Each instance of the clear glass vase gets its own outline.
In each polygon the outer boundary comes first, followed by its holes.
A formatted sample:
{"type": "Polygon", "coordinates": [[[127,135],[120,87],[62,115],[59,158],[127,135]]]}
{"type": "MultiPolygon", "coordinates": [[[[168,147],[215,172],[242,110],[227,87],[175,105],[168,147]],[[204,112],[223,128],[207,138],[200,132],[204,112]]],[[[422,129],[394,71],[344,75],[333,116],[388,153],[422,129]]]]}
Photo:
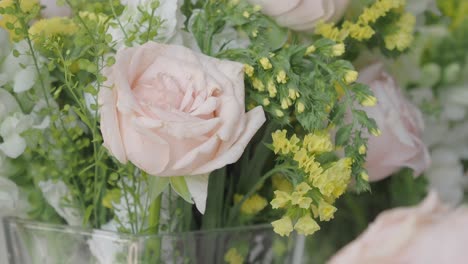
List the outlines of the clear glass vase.
{"type": "Polygon", "coordinates": [[[79,264],[88,263],[111,264],[124,263],[128,264],[179,263],[183,264],[188,263],[200,264],[223,263],[300,263],[303,254],[304,242],[303,237],[293,235],[287,238],[283,238],[275,234],[269,224],[246,227],[190,232],[174,234],[164,234],[148,236],[135,236],[99,230],[87,230],[75,227],[45,224],[23,220],[16,218],[4,218],[4,225],[10,264],[79,264]]]}

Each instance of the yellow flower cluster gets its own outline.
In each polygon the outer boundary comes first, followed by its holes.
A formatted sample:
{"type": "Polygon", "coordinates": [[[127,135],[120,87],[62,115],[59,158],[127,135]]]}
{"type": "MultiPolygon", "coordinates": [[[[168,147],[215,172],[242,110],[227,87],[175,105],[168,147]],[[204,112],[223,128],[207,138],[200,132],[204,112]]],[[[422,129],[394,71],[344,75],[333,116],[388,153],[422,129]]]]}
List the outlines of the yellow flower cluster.
{"type": "MultiPolygon", "coordinates": [[[[268,204],[267,200],[261,196],[257,194],[255,194],[245,200],[242,205],[240,209],[241,213],[245,214],[246,215],[254,215],[256,214],[265,208],[268,204]]],[[[243,195],[235,194],[234,197],[234,203],[238,203],[243,199],[243,195]]]]}
{"type": "Polygon", "coordinates": [[[55,17],[53,18],[40,20],[33,25],[29,30],[29,34],[32,36],[33,41],[36,41],[38,37],[42,36],[48,38],[55,36],[62,35],[72,35],[77,32],[79,28],[71,19],[60,17],[55,17]]]}
{"type": "MultiPolygon", "coordinates": [[[[8,31],[10,35],[10,39],[13,40],[17,41],[19,37],[16,33],[14,29],[12,30],[7,27],[7,24],[13,24],[15,28],[19,26],[19,22],[16,16],[7,14],[8,15],[0,15],[0,27],[3,28],[8,31]]],[[[22,12],[27,13],[32,11],[34,7],[39,5],[39,1],[37,0],[20,0],[19,3],[21,11],[22,12]]],[[[5,8],[14,6],[15,2],[14,0],[1,0],[0,3],[0,8],[5,8]]]]}
{"type": "Polygon", "coordinates": [[[393,50],[397,49],[399,51],[403,51],[409,47],[414,40],[413,31],[416,23],[416,19],[413,15],[409,13],[404,13],[399,20],[396,25],[398,29],[397,32],[391,34],[384,37],[385,45],[388,50],[393,50]]]}
{"type": "Polygon", "coordinates": [[[332,23],[319,23],[316,28],[316,34],[322,35],[324,37],[339,42],[341,42],[350,37],[359,41],[369,40],[375,33],[374,29],[369,25],[375,22],[380,18],[386,16],[390,10],[402,8],[406,4],[406,0],[377,0],[374,4],[369,7],[364,9],[363,13],[359,16],[356,23],[345,21],[341,29],[337,27],[332,23]]]}
{"type": "Polygon", "coordinates": [[[308,235],[312,234],[320,229],[318,225],[312,217],[311,214],[323,221],[328,221],[333,218],[336,209],[330,202],[335,200],[344,193],[351,179],[351,174],[352,158],[342,158],[337,161],[323,165],[316,161],[316,156],[322,153],[330,152],[334,150],[329,134],[325,132],[319,132],[306,135],[302,141],[294,134],[288,140],[286,130],[279,130],[273,133],[273,150],[278,154],[288,156],[298,164],[298,166],[306,175],[305,181],[300,183],[292,190],[276,190],[274,199],[270,203],[273,209],[285,208],[289,211],[301,212],[301,216],[294,225],[292,219],[288,214],[279,220],[272,222],[275,232],[283,236],[289,235],[294,230],[301,234],[308,235]]]}
{"type": "Polygon", "coordinates": [[[224,259],[226,263],[233,264],[240,264],[244,263],[244,257],[240,254],[236,248],[230,248],[226,253],[224,256],[224,259]]]}

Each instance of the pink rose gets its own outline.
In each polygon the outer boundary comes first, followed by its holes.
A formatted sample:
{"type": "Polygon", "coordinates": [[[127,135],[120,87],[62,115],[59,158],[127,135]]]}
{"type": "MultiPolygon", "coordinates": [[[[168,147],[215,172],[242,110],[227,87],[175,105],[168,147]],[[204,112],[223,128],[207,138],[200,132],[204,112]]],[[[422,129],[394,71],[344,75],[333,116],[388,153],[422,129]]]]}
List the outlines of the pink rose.
{"type": "Polygon", "coordinates": [[[381,64],[375,64],[366,68],[360,72],[359,82],[369,85],[378,101],[376,106],[372,107],[367,107],[364,109],[370,117],[376,120],[378,126],[381,131],[381,135],[377,137],[371,136],[368,143],[368,148],[367,167],[370,179],[374,181],[380,180],[396,172],[403,167],[408,167],[413,169],[417,176],[430,166],[430,159],[428,150],[421,138],[424,126],[423,120],[420,111],[405,98],[393,78],[385,72],[381,64]]]}
{"type": "Polygon", "coordinates": [[[297,31],[311,31],[319,21],[336,21],[341,18],[348,5],[349,0],[270,0],[247,0],[254,5],[258,5],[262,8],[262,12],[276,20],[279,25],[290,28],[297,31]]]}
{"type": "MultiPolygon", "coordinates": [[[[159,44],[152,41],[140,46],[121,50],[117,53],[115,65],[105,70],[107,81],[105,85],[113,89],[102,88],[98,96],[101,116],[101,130],[106,148],[122,163],[129,161],[144,171],[155,176],[182,176],[206,174],[238,160],[250,140],[266,120],[262,107],[258,107],[245,114],[244,79],[243,64],[209,57],[180,46],[159,44]]],[[[203,184],[187,180],[188,187],[207,185],[207,178],[203,184]]]]}
{"type": "Polygon", "coordinates": [[[416,207],[394,209],[381,213],[362,235],[341,250],[330,260],[328,264],[372,264],[376,263],[383,264],[423,263],[430,264],[448,263],[453,264],[466,263],[468,258],[468,252],[465,247],[468,243],[468,207],[461,207],[457,209],[451,209],[441,204],[435,193],[431,193],[422,204],[416,207]]]}
{"type": "Polygon", "coordinates": [[[45,7],[43,8],[41,12],[41,16],[45,18],[58,17],[66,17],[71,16],[72,12],[68,5],[60,5],[62,6],[57,5],[57,0],[40,0],[40,4],[45,7]]]}

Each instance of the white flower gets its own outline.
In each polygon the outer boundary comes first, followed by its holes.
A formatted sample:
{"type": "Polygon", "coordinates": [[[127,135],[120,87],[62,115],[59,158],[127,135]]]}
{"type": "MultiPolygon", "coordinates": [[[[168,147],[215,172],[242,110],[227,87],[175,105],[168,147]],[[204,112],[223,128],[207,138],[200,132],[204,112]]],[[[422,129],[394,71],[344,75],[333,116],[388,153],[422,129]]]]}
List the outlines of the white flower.
{"type": "MultiPolygon", "coordinates": [[[[26,91],[33,87],[37,80],[37,74],[32,57],[30,55],[26,55],[30,52],[26,41],[22,41],[15,44],[13,48],[17,50],[21,54],[17,57],[14,56],[12,51],[8,54],[0,67],[0,71],[2,74],[1,78],[5,84],[9,82],[13,83],[13,88],[14,92],[18,93],[26,91]]],[[[42,65],[43,58],[39,57],[38,64],[42,65]]]]}
{"type": "Polygon", "coordinates": [[[426,175],[430,183],[430,188],[436,190],[442,200],[453,205],[457,205],[462,201],[464,194],[464,188],[463,184],[465,179],[463,168],[463,164],[461,163],[459,155],[450,148],[441,147],[434,149],[431,153],[433,162],[430,168],[426,171],[426,175]]]}
{"type": "MultiPolygon", "coordinates": [[[[159,42],[173,44],[185,45],[191,47],[194,45],[195,41],[193,37],[182,30],[184,27],[185,16],[181,13],[180,9],[183,3],[183,0],[160,0],[158,8],[155,11],[154,16],[161,18],[162,24],[158,31],[158,34],[154,40],[159,42]]],[[[145,10],[151,13],[153,3],[155,3],[155,0],[121,0],[121,3],[126,6],[126,8],[118,19],[123,26],[125,32],[134,32],[145,33],[149,27],[148,21],[140,25],[139,21],[142,17],[142,15],[138,8],[145,10]]],[[[125,35],[116,20],[107,32],[112,35],[113,39],[116,43],[116,48],[119,49],[124,46],[125,39],[125,35]]]]}
{"type": "Polygon", "coordinates": [[[80,226],[82,223],[82,217],[77,209],[73,207],[74,205],[68,203],[73,200],[70,198],[71,194],[68,188],[63,181],[59,181],[55,182],[51,180],[43,181],[38,184],[42,192],[44,197],[47,201],[63,219],[65,219],[68,224],[74,226],[80,226]]]}

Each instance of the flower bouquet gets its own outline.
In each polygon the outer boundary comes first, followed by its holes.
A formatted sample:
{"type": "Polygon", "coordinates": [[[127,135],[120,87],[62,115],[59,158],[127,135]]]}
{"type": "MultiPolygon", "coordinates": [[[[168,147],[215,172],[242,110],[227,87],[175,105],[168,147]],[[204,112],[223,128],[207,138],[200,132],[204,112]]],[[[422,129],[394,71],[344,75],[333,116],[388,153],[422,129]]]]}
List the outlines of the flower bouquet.
{"type": "Polygon", "coordinates": [[[393,62],[406,58],[415,38],[416,17],[411,13],[415,7],[403,0],[350,1],[344,0],[321,1],[197,0],[1,0],[0,5],[0,204],[8,247],[8,261],[16,263],[300,263],[303,257],[305,236],[311,236],[333,219],[342,195],[365,193],[370,190],[369,180],[380,180],[408,166],[418,176],[429,166],[429,150],[422,140],[423,119],[419,109],[409,100],[389,72],[393,62]]]}

